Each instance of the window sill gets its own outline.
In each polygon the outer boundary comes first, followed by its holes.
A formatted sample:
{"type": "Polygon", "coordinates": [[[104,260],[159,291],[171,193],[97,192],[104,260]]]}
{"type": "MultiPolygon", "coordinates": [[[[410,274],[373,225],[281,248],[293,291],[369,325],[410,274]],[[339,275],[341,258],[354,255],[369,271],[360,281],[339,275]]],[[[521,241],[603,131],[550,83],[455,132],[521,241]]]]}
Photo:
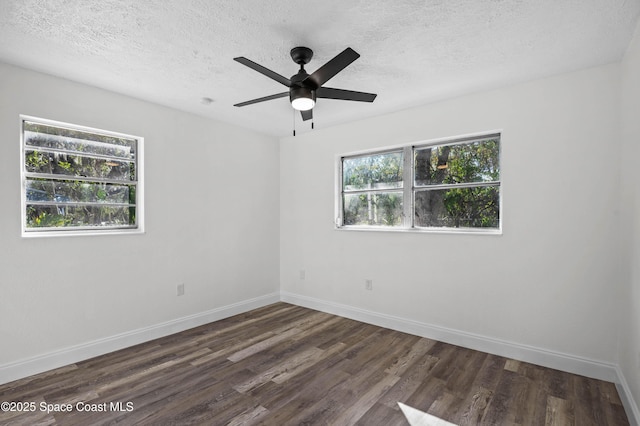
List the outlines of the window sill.
{"type": "Polygon", "coordinates": [[[143,229],[119,229],[101,230],[95,229],[97,230],[64,230],[30,231],[23,231],[21,236],[28,239],[35,238],[67,237],[97,236],[110,235],[139,235],[145,233],[143,229]]]}
{"type": "Polygon", "coordinates": [[[340,231],[372,232],[395,233],[405,233],[428,234],[450,234],[473,235],[490,235],[494,236],[503,234],[501,229],[487,229],[455,228],[400,228],[382,227],[360,226],[337,226],[333,229],[340,231]]]}

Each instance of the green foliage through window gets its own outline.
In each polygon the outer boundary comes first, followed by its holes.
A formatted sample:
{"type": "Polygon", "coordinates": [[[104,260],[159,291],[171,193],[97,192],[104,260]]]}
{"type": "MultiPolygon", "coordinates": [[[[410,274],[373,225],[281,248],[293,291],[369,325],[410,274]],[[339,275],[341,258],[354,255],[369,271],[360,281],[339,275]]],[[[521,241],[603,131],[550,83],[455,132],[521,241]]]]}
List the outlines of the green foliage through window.
{"type": "Polygon", "coordinates": [[[138,208],[137,189],[138,152],[141,140],[137,138],[84,129],[47,121],[24,119],[22,141],[24,161],[23,174],[25,231],[52,230],[117,229],[138,227],[137,212],[138,208]]]}
{"type": "Polygon", "coordinates": [[[350,225],[364,224],[368,225],[395,226],[400,225],[400,218],[402,214],[402,191],[388,191],[402,188],[403,170],[403,157],[402,152],[391,152],[357,157],[345,158],[342,164],[343,168],[343,187],[345,191],[343,198],[345,224],[350,225]]]}
{"type": "Polygon", "coordinates": [[[341,226],[365,226],[426,229],[447,228],[473,229],[477,228],[500,229],[500,134],[483,137],[466,139],[435,145],[408,146],[385,152],[343,157],[341,163],[341,189],[340,194],[341,226]],[[403,166],[405,157],[411,158],[411,165],[407,171],[403,166]]]}

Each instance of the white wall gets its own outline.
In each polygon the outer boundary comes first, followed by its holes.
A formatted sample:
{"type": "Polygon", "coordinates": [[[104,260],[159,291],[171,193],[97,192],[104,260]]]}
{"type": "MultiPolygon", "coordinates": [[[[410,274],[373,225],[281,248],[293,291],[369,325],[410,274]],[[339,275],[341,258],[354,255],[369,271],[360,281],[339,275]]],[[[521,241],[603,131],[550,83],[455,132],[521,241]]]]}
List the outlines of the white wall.
{"type": "MultiPolygon", "coordinates": [[[[621,210],[625,226],[623,234],[623,249],[624,259],[628,264],[629,276],[628,274],[629,285],[626,291],[621,309],[623,315],[620,330],[620,351],[619,364],[638,408],[640,405],[640,217],[640,185],[638,181],[638,160],[640,156],[640,21],[622,64],[621,95],[622,103],[621,113],[622,121],[622,185],[621,210]]],[[[640,411],[635,415],[640,420],[640,411]]]]}
{"type": "Polygon", "coordinates": [[[279,288],[278,248],[279,244],[279,143],[277,139],[105,91],[0,63],[0,343],[0,367],[101,339],[269,295],[277,295],[279,288]],[[20,224],[19,113],[141,136],[145,138],[146,234],[136,235],[24,239],[20,235],[20,224]],[[184,282],[186,295],[176,297],[176,285],[184,282]]]}
{"type": "Polygon", "coordinates": [[[317,130],[281,141],[281,286],[283,293],[302,300],[324,302],[486,337],[607,365],[616,363],[618,314],[623,294],[618,253],[618,235],[619,65],[614,64],[446,101],[325,130],[317,130]],[[502,129],[503,236],[366,232],[334,230],[334,175],[336,156],[354,151],[499,129],[502,129]],[[365,279],[373,279],[373,291],[365,291],[365,279]],[[304,280],[300,279],[300,270],[307,272],[304,280]]]}

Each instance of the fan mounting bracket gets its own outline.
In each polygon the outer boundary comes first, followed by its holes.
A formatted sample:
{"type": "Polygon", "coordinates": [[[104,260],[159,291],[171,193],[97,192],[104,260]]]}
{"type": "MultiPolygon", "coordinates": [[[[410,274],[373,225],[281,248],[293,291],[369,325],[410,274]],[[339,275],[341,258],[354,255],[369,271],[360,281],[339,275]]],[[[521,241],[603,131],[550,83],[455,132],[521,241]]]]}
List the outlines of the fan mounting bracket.
{"type": "Polygon", "coordinates": [[[313,55],[313,51],[309,48],[305,47],[295,47],[289,52],[294,62],[300,65],[304,65],[308,63],[312,59],[313,55]]]}

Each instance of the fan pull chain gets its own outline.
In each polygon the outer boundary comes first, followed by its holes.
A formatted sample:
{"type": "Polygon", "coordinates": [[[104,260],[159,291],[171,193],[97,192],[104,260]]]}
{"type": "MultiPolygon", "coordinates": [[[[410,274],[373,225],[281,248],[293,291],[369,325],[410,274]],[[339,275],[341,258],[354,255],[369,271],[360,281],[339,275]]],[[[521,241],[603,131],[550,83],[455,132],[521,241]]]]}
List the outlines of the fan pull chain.
{"type": "Polygon", "coordinates": [[[293,134],[294,138],[296,136],[295,125],[295,120],[296,112],[297,111],[293,110],[293,134]]]}

